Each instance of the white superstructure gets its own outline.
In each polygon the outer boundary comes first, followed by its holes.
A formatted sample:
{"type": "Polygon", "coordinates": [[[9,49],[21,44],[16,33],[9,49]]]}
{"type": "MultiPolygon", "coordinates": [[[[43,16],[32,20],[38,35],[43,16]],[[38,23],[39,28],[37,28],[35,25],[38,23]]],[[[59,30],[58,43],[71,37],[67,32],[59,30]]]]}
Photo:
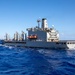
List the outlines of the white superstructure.
{"type": "Polygon", "coordinates": [[[59,41],[59,34],[57,30],[55,29],[53,28],[55,27],[49,28],[48,27],[47,21],[44,17],[44,19],[42,19],[42,27],[40,29],[39,27],[29,28],[27,29],[28,33],[28,39],[32,41],[36,40],[37,41],[47,41],[48,42],[59,41]],[[34,38],[35,35],[37,38],[34,38]]]}

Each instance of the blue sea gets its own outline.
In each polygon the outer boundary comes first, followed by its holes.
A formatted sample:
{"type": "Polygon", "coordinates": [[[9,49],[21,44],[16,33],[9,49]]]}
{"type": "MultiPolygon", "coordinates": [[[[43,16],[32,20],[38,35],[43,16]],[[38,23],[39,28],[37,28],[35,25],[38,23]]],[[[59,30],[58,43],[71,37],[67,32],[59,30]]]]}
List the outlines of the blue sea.
{"type": "Polygon", "coordinates": [[[75,75],[75,50],[55,50],[45,49],[41,49],[37,48],[39,49],[24,48],[11,47],[10,45],[10,47],[6,46],[0,46],[0,75],[75,75]]]}

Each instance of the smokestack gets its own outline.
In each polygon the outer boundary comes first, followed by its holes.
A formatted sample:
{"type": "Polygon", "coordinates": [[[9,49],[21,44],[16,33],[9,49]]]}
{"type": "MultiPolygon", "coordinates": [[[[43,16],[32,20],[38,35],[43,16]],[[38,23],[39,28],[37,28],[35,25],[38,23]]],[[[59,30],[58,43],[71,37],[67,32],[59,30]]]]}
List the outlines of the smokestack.
{"type": "Polygon", "coordinates": [[[48,28],[47,20],[48,19],[44,18],[42,20],[42,26],[43,30],[46,28],[48,28]]]}

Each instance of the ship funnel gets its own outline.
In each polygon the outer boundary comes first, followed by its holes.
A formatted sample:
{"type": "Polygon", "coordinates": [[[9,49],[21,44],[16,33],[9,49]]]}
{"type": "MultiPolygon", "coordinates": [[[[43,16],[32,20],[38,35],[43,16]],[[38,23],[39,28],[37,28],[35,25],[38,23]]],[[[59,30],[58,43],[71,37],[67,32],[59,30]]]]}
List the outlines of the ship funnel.
{"type": "Polygon", "coordinates": [[[48,19],[44,18],[42,20],[42,26],[43,30],[46,28],[48,28],[47,20],[48,19]]]}

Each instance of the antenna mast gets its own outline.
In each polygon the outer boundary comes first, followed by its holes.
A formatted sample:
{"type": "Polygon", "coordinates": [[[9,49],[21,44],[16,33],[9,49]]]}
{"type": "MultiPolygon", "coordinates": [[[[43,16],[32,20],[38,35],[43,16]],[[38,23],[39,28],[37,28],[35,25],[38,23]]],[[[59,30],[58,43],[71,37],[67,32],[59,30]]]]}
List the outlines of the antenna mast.
{"type": "Polygon", "coordinates": [[[40,28],[40,24],[41,20],[39,19],[37,20],[38,26],[38,28],[40,28]]]}

